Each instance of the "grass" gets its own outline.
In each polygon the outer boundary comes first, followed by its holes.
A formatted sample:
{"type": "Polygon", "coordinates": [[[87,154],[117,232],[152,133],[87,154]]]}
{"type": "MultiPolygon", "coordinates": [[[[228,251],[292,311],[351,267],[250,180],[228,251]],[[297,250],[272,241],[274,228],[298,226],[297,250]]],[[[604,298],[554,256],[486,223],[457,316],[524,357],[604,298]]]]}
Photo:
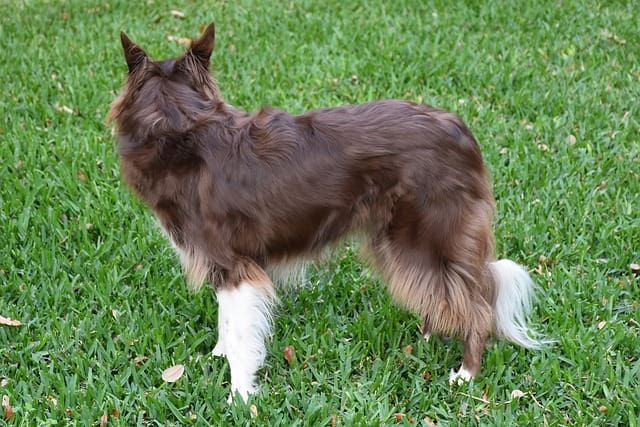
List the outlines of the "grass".
{"type": "Polygon", "coordinates": [[[0,410],[0,425],[122,425],[430,425],[639,425],[640,294],[638,274],[629,265],[640,262],[640,148],[638,126],[640,90],[640,16],[633,2],[559,1],[385,1],[217,2],[128,2],[124,1],[2,1],[0,137],[0,315],[23,321],[23,327],[0,326],[0,395],[8,397],[14,414],[7,419],[0,410]],[[479,139],[492,175],[499,212],[496,224],[498,252],[528,266],[542,291],[533,316],[535,325],[559,343],[544,351],[532,352],[501,342],[486,349],[482,376],[463,387],[448,386],[448,370],[460,363],[460,344],[422,341],[417,318],[391,304],[385,290],[347,249],[309,273],[309,286],[283,292],[273,341],[269,345],[268,368],[260,372],[263,391],[253,398],[258,417],[252,418],[248,406],[226,404],[229,376],[226,361],[208,355],[215,343],[217,310],[213,293],[188,294],[176,258],[146,209],[125,189],[120,179],[114,144],[103,118],[126,72],[117,34],[123,29],[155,58],[176,55],[184,48],[167,36],[190,37],[212,19],[218,24],[214,68],[227,101],[252,111],[267,103],[292,111],[393,97],[422,101],[452,110],[466,119],[479,139]],[[186,365],[186,373],[176,384],[163,383],[160,372],[177,362],[186,365]],[[283,358],[283,349],[291,344],[297,354],[290,367],[283,358]],[[183,20],[171,15],[172,8],[184,13],[183,20]]]}

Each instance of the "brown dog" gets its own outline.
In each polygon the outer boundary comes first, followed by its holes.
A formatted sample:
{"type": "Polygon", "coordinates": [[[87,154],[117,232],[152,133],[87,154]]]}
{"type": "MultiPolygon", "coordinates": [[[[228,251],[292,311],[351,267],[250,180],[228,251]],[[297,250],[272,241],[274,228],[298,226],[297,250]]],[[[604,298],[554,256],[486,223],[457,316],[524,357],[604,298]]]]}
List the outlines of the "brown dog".
{"type": "Polygon", "coordinates": [[[463,338],[465,347],[461,370],[451,373],[450,380],[471,378],[479,372],[485,340],[492,334],[531,348],[539,347],[525,323],[534,287],[526,271],[510,260],[494,261],[492,226],[493,198],[478,144],[465,124],[455,115],[433,107],[395,100],[315,110],[297,116],[269,107],[251,115],[225,103],[208,68],[214,45],[214,27],[212,23],[180,58],[154,61],[122,32],[121,37],[129,73],[123,92],[113,103],[108,118],[114,121],[124,179],[153,211],[178,252],[192,288],[199,289],[204,281],[213,285],[219,304],[219,338],[213,354],[226,356],[230,364],[232,393],[237,392],[245,399],[255,390],[255,374],[265,359],[265,339],[271,331],[271,308],[277,297],[270,274],[309,259],[348,236],[360,237],[372,266],[380,272],[394,300],[422,316],[426,338],[432,333],[463,338]]]}

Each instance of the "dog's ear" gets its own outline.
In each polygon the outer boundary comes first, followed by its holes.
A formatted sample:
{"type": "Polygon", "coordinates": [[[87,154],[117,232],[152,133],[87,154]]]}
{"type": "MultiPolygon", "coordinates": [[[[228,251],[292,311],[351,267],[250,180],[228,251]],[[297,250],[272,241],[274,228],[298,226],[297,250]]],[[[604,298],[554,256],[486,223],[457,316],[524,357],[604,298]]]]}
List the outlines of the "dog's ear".
{"type": "Polygon", "coordinates": [[[210,23],[206,28],[201,36],[197,40],[193,40],[188,51],[208,70],[210,58],[214,48],[215,40],[215,28],[214,23],[210,23]]]}
{"type": "Polygon", "coordinates": [[[122,45],[124,52],[125,58],[130,74],[136,70],[144,61],[147,57],[146,53],[138,45],[131,41],[125,33],[121,32],[120,34],[122,45]]]}

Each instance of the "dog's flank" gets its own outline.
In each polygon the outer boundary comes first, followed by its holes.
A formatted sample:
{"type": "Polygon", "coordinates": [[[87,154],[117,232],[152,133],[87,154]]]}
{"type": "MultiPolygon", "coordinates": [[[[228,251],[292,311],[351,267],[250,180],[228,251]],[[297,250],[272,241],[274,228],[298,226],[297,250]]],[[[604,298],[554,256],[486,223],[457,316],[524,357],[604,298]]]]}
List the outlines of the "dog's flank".
{"type": "Polygon", "coordinates": [[[178,251],[190,283],[197,290],[204,281],[215,287],[220,303],[220,341],[213,353],[228,357],[232,366],[232,388],[244,397],[256,389],[252,380],[264,357],[264,339],[269,333],[270,304],[275,298],[268,272],[275,272],[290,261],[308,260],[350,235],[364,236],[368,261],[380,271],[396,301],[419,314],[424,322],[423,332],[460,337],[465,344],[462,368],[451,379],[473,377],[479,372],[484,344],[490,333],[531,348],[538,345],[526,325],[533,285],[527,273],[512,262],[495,262],[492,223],[494,204],[487,175],[478,144],[467,127],[457,116],[436,108],[397,99],[315,110],[297,116],[269,107],[251,115],[225,103],[208,68],[215,38],[212,23],[181,57],[155,62],[125,35],[121,37],[129,72],[123,92],[114,102],[108,116],[115,123],[123,178],[155,214],[178,251]],[[232,330],[245,337],[247,328],[256,328],[249,350],[229,339],[232,330]],[[228,323],[235,314],[230,306],[242,306],[245,323],[228,323]],[[249,370],[239,372],[238,361],[249,370]]]}

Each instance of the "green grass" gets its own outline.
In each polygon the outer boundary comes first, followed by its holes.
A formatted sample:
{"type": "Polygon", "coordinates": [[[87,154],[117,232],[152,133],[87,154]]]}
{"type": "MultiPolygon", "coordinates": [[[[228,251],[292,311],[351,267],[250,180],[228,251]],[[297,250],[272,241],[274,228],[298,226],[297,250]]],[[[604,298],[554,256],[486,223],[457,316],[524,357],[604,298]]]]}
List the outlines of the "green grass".
{"type": "Polygon", "coordinates": [[[640,261],[640,149],[638,124],[640,91],[640,15],[633,1],[407,1],[241,2],[139,1],[4,1],[0,26],[0,160],[0,315],[23,321],[23,327],[0,326],[0,395],[9,397],[14,414],[8,421],[0,410],[0,425],[97,425],[106,413],[110,425],[331,425],[427,425],[426,417],[439,425],[638,425],[640,414],[640,282],[629,266],[640,261]],[[211,292],[189,295],[176,258],[149,214],[120,181],[114,143],[103,119],[126,74],[117,32],[124,30],[154,57],[176,56],[184,48],[167,36],[190,37],[212,19],[218,24],[214,68],[227,101],[252,111],[268,103],[297,113],[312,108],[396,97],[422,101],[455,111],[469,123],[481,144],[492,175],[499,212],[496,225],[498,252],[528,266],[542,291],[532,319],[539,329],[559,342],[546,351],[532,352],[501,342],[486,349],[482,376],[461,388],[448,386],[448,370],[458,365],[462,351],[458,343],[423,342],[416,317],[393,306],[384,289],[347,249],[309,273],[309,286],[283,292],[266,369],[259,371],[264,391],[253,398],[259,416],[252,419],[247,405],[227,405],[229,373],[225,360],[209,356],[216,340],[216,302],[211,292]],[[186,365],[185,375],[175,384],[162,383],[161,371],[177,362],[186,365]],[[289,367],[281,355],[288,344],[295,348],[296,359],[289,367]],[[173,8],[186,14],[183,20],[170,15],[173,8]],[[513,390],[523,391],[521,398],[510,397],[513,390]]]}

